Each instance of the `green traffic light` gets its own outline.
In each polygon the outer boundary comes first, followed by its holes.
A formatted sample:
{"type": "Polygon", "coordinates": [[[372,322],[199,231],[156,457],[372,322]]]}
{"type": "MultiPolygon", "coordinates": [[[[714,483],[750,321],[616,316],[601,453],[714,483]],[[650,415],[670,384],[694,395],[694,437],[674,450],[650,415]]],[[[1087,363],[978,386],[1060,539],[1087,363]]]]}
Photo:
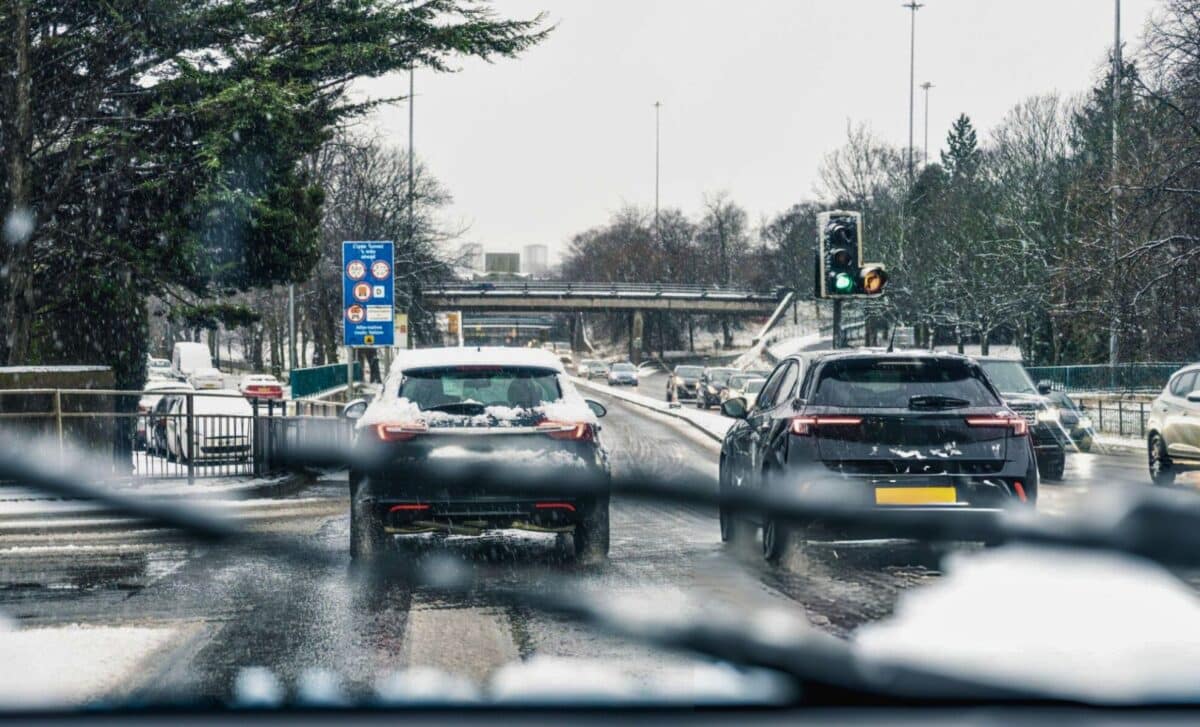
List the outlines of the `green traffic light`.
{"type": "Polygon", "coordinates": [[[835,290],[840,293],[848,293],[852,291],[854,287],[854,282],[850,275],[843,273],[839,273],[835,276],[834,285],[835,290]]]}

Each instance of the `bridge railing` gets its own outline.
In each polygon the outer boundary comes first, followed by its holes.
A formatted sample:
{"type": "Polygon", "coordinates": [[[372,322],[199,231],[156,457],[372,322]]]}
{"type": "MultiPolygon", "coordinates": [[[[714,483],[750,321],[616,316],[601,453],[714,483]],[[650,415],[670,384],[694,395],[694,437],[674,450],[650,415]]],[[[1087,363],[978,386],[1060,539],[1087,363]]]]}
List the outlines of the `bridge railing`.
{"type": "Polygon", "coordinates": [[[622,295],[637,296],[673,296],[725,298],[777,300],[785,293],[774,293],[738,288],[724,288],[720,286],[703,285],[547,281],[467,281],[427,286],[425,294],[480,295],[494,294],[599,295],[618,297],[622,295]]]}
{"type": "MultiPolygon", "coordinates": [[[[337,387],[347,385],[347,365],[343,363],[291,370],[289,374],[289,381],[291,389],[291,398],[296,399],[306,398],[337,387]]],[[[362,362],[354,362],[354,381],[363,381],[362,362]]]]}

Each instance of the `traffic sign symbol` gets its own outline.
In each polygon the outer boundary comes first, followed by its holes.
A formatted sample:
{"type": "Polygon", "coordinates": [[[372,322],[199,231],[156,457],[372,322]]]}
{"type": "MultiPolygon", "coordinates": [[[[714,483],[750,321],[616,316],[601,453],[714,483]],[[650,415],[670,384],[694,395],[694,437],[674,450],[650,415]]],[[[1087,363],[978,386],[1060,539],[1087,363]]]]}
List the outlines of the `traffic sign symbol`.
{"type": "Polygon", "coordinates": [[[353,289],[353,296],[356,300],[365,302],[371,298],[372,294],[372,286],[366,282],[362,282],[355,285],[353,289]]]}
{"type": "Polygon", "coordinates": [[[365,334],[363,337],[363,341],[365,345],[373,345],[375,342],[375,336],[371,334],[365,334]]]}
{"type": "Polygon", "coordinates": [[[390,264],[383,260],[377,260],[371,264],[371,273],[374,278],[378,280],[383,280],[388,278],[391,272],[390,264]]]}
{"type": "Polygon", "coordinates": [[[346,273],[349,278],[353,280],[361,280],[366,274],[366,267],[362,260],[353,260],[346,265],[346,273]]]}
{"type": "Polygon", "coordinates": [[[365,317],[365,311],[363,307],[358,305],[351,305],[346,312],[346,316],[349,321],[353,323],[359,323],[363,321],[365,317]]]}

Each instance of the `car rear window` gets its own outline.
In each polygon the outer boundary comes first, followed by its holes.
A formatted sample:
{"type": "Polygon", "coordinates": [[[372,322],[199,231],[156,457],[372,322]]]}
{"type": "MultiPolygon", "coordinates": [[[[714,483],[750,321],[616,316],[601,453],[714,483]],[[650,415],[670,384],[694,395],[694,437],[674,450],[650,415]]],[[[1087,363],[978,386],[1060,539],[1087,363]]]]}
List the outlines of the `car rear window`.
{"type": "Polygon", "coordinates": [[[398,391],[399,396],[416,404],[422,410],[454,404],[472,402],[488,406],[531,408],[545,402],[553,402],[562,399],[562,393],[555,371],[543,368],[506,366],[464,366],[419,369],[405,372],[398,391]]]}
{"type": "Polygon", "coordinates": [[[746,392],[751,393],[757,393],[761,391],[767,380],[763,378],[755,378],[746,383],[745,388],[746,392]]]}
{"type": "Polygon", "coordinates": [[[632,364],[622,363],[616,363],[611,368],[612,371],[621,372],[631,372],[635,370],[634,366],[632,364]]]}
{"type": "Polygon", "coordinates": [[[675,371],[676,375],[683,377],[696,378],[700,376],[703,370],[701,367],[691,366],[678,366],[675,371]]]}
{"type": "Polygon", "coordinates": [[[198,395],[193,398],[194,413],[201,415],[222,415],[253,416],[253,409],[243,396],[208,396],[198,395]]]}
{"type": "Polygon", "coordinates": [[[710,372],[710,380],[716,383],[725,384],[731,376],[738,372],[736,369],[712,369],[710,372]]]}
{"type": "Polygon", "coordinates": [[[965,361],[915,358],[911,359],[888,358],[884,359],[857,358],[827,362],[821,369],[811,401],[814,405],[859,408],[908,408],[911,396],[937,396],[965,400],[968,406],[996,406],[1000,403],[985,382],[983,375],[977,366],[965,361]]]}

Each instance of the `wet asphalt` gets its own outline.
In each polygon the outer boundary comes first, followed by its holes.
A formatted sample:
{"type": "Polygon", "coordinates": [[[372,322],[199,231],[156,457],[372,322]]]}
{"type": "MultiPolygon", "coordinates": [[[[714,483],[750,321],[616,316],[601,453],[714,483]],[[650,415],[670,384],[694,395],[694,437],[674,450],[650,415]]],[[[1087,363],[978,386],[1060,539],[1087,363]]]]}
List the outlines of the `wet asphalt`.
{"type": "MultiPolygon", "coordinates": [[[[238,675],[245,667],[266,666],[289,688],[313,669],[324,670],[345,694],[368,694],[386,675],[404,668],[429,666],[481,684],[507,665],[541,656],[581,663],[600,661],[637,681],[688,669],[694,658],[603,635],[591,627],[546,614],[502,596],[509,589],[529,591],[561,587],[650,610],[682,608],[695,603],[744,611],[781,607],[838,636],[849,636],[858,625],[889,616],[903,590],[936,580],[943,548],[889,541],[812,543],[801,560],[767,566],[751,545],[740,550],[721,544],[714,510],[614,499],[610,560],[602,566],[576,565],[563,535],[506,532],[484,537],[420,536],[401,544],[404,556],[420,560],[448,555],[475,573],[477,585],[467,593],[413,586],[400,578],[363,577],[351,568],[347,552],[349,522],[344,474],[323,475],[295,496],[307,504],[300,510],[279,499],[279,517],[258,520],[255,526],[286,534],[331,554],[328,561],[308,564],[282,562],[269,548],[200,546],[168,531],[94,533],[83,539],[51,534],[38,541],[0,548],[0,613],[22,628],[133,626],[169,629],[169,644],[148,653],[97,696],[157,701],[167,698],[229,700],[238,675]]],[[[665,417],[600,396],[609,409],[602,431],[617,474],[690,474],[716,487],[717,444],[665,417]]],[[[1065,483],[1042,487],[1042,510],[1067,514],[1086,503],[1091,492],[1111,481],[1144,477],[1138,456],[1071,455],[1065,483]]]]}

